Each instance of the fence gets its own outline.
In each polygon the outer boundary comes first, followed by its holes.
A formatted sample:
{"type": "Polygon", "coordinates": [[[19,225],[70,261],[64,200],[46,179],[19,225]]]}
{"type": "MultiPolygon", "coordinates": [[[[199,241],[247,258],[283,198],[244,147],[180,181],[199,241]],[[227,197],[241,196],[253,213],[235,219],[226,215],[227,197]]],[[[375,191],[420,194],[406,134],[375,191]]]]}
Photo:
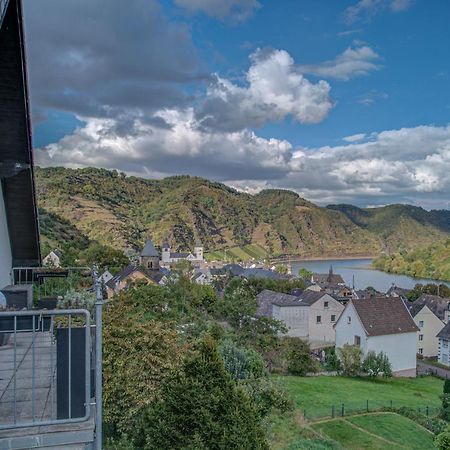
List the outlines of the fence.
{"type": "Polygon", "coordinates": [[[410,407],[418,412],[428,416],[433,416],[439,412],[439,408],[435,406],[412,406],[397,404],[391,400],[392,401],[387,402],[372,400],[366,400],[365,402],[359,403],[343,403],[327,406],[310,408],[306,408],[302,410],[304,418],[308,420],[314,420],[331,418],[344,417],[348,415],[381,411],[388,408],[410,407]]]}
{"type": "Polygon", "coordinates": [[[40,425],[51,425],[85,421],[90,417],[91,391],[91,334],[90,315],[87,310],[75,309],[71,310],[36,310],[0,312],[0,430],[40,425]]]}

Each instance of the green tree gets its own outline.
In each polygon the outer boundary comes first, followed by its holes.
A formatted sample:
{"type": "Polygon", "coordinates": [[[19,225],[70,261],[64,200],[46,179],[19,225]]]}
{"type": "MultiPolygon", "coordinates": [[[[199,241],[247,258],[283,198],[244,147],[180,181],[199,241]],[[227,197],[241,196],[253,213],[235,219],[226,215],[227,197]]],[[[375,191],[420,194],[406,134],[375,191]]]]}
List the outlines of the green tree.
{"type": "Polygon", "coordinates": [[[386,354],[380,351],[377,355],[374,351],[369,351],[366,356],[362,364],[361,370],[366,373],[371,377],[376,378],[381,372],[385,378],[392,376],[392,368],[388,358],[386,354]]]}
{"type": "Polygon", "coordinates": [[[143,315],[135,312],[131,304],[119,298],[108,305],[104,315],[104,367],[104,421],[114,430],[119,433],[128,433],[132,430],[142,408],[153,400],[162,381],[167,377],[170,370],[179,365],[185,350],[178,342],[178,337],[175,332],[160,322],[144,319],[143,315]]]}
{"type": "Polygon", "coordinates": [[[436,449],[441,450],[450,450],[450,430],[447,428],[445,431],[437,435],[434,440],[434,444],[436,449]]]}
{"type": "Polygon", "coordinates": [[[305,268],[301,267],[303,268],[300,268],[298,274],[301,279],[306,280],[310,281],[313,274],[314,273],[310,271],[305,268]]]}
{"type": "Polygon", "coordinates": [[[200,449],[227,450],[232,448],[253,450],[269,448],[255,407],[248,394],[234,382],[229,374],[225,369],[214,340],[206,335],[204,339],[199,345],[197,351],[185,360],[180,370],[174,371],[162,387],[159,399],[144,409],[141,419],[137,425],[133,434],[135,445],[142,450],[200,449]]]}
{"type": "Polygon", "coordinates": [[[350,376],[354,376],[358,374],[361,370],[361,366],[362,352],[360,347],[355,345],[344,344],[344,346],[338,349],[338,353],[342,366],[342,370],[345,375],[350,376]]]}
{"type": "Polygon", "coordinates": [[[278,273],[283,274],[287,274],[288,272],[288,266],[284,264],[278,264],[277,266],[276,264],[275,271],[278,273]]]}
{"type": "Polygon", "coordinates": [[[288,372],[293,375],[304,376],[309,372],[316,372],[318,369],[318,363],[311,355],[310,346],[308,342],[296,337],[291,338],[285,338],[286,351],[287,367],[288,372]]]}

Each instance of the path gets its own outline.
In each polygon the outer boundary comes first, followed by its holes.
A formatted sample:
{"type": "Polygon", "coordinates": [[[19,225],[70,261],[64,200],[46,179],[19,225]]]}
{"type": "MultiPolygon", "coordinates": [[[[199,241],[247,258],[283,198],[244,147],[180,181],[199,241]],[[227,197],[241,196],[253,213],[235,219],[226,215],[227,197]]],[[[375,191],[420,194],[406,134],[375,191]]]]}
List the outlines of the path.
{"type": "Polygon", "coordinates": [[[428,363],[423,360],[418,360],[417,363],[417,371],[419,375],[433,374],[434,375],[440,378],[446,379],[450,379],[450,368],[448,369],[444,369],[433,365],[428,363]]]}

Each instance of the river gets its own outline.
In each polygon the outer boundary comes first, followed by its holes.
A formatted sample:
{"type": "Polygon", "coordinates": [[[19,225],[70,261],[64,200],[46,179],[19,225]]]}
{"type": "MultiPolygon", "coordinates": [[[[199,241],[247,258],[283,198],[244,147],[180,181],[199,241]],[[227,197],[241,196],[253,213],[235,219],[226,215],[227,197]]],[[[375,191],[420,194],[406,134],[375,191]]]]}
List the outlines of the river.
{"type": "Polygon", "coordinates": [[[303,267],[313,272],[320,273],[328,273],[331,264],[334,272],[341,275],[348,286],[352,286],[354,275],[355,289],[363,289],[370,286],[381,292],[385,292],[394,284],[399,287],[406,288],[413,288],[416,283],[440,283],[445,284],[450,287],[450,283],[448,282],[417,278],[410,277],[410,276],[387,273],[371,268],[372,259],[356,259],[336,260],[331,260],[297,261],[292,261],[292,273],[296,275],[301,267],[303,267]]]}

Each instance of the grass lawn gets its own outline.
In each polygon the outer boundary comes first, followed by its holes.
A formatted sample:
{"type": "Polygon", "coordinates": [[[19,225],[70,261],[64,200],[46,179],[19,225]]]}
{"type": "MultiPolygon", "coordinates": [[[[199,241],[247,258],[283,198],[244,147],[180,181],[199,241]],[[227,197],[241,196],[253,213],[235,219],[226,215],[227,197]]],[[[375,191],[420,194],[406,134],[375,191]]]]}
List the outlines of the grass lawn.
{"type": "Polygon", "coordinates": [[[319,417],[331,416],[331,407],[335,404],[337,416],[340,411],[340,405],[344,403],[346,412],[363,411],[366,407],[366,401],[369,400],[369,408],[374,409],[389,406],[392,400],[392,406],[397,407],[407,406],[413,408],[423,408],[427,406],[437,409],[440,405],[440,397],[443,387],[443,381],[433,377],[424,377],[412,379],[402,378],[394,378],[386,380],[377,380],[373,381],[365,378],[330,377],[324,376],[312,377],[278,376],[277,378],[281,385],[285,387],[301,411],[306,411],[306,417],[311,419],[319,417]]]}
{"type": "Polygon", "coordinates": [[[429,449],[433,448],[433,435],[429,432],[412,421],[404,417],[394,414],[384,413],[362,416],[356,416],[345,419],[337,419],[311,425],[313,429],[338,442],[345,448],[349,450],[382,450],[388,448],[394,450],[404,449],[415,450],[429,449]]]}

